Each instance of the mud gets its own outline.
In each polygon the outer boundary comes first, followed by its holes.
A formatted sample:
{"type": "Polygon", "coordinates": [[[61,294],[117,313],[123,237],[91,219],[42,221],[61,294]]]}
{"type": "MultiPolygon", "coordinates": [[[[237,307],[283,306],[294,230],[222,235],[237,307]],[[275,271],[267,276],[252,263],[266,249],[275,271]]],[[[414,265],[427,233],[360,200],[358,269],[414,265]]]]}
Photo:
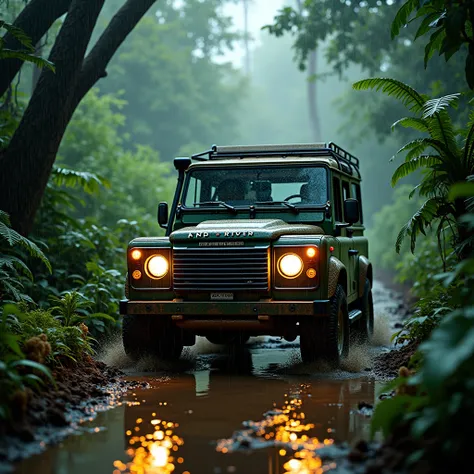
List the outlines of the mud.
{"type": "Polygon", "coordinates": [[[50,444],[54,443],[75,432],[81,431],[81,424],[86,420],[92,421],[99,412],[115,407],[123,394],[137,386],[136,382],[122,380],[123,372],[107,366],[103,363],[87,357],[80,365],[74,364],[59,367],[51,372],[55,380],[55,385],[51,384],[40,392],[27,391],[27,398],[23,397],[13,401],[11,408],[13,417],[11,421],[0,420],[0,462],[9,462],[18,460],[42,451],[50,444]]]}
{"type": "Polygon", "coordinates": [[[371,416],[386,378],[384,367],[391,371],[393,364],[391,335],[406,316],[406,308],[400,296],[376,281],[374,292],[376,321],[372,345],[354,347],[340,370],[334,371],[320,364],[303,364],[299,355],[299,341],[289,342],[276,338],[252,338],[241,351],[229,351],[226,347],[214,345],[199,337],[196,345],[186,350],[179,362],[171,364],[148,358],[133,363],[125,354],[120,340],[111,341],[100,356],[102,363],[126,373],[126,380],[137,380],[150,385],[149,389],[138,387],[115,399],[115,409],[96,414],[92,422],[83,415],[83,423],[77,423],[83,435],[69,437],[61,444],[49,447],[45,453],[31,457],[15,465],[15,472],[44,474],[123,473],[183,474],[266,473],[273,474],[332,471],[362,473],[380,458],[380,445],[376,442],[368,444],[371,416]]]}

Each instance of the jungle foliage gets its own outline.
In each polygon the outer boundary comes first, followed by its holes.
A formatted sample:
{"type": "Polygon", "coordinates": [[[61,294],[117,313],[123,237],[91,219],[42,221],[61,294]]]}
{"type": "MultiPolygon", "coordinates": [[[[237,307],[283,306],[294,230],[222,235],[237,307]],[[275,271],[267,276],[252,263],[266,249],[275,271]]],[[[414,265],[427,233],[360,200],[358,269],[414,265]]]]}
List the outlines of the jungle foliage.
{"type": "MultiPolygon", "coordinates": [[[[414,264],[423,263],[426,271],[415,273],[415,278],[419,284],[416,290],[420,296],[415,315],[395,337],[398,342],[422,342],[413,363],[417,370],[415,375],[408,375],[408,371],[400,369],[400,377],[388,385],[385,390],[396,388],[396,395],[377,404],[372,423],[372,433],[382,430],[385,436],[404,425],[414,439],[410,455],[404,460],[405,468],[415,469],[419,466],[433,466],[433,472],[448,470],[461,470],[469,455],[470,447],[461,427],[474,421],[474,406],[470,392],[474,387],[474,298],[472,292],[474,284],[474,170],[473,144],[474,126],[471,101],[468,110],[469,118],[463,127],[454,126],[449,110],[458,102],[459,93],[454,93],[436,98],[431,98],[394,79],[380,78],[361,81],[353,85],[357,89],[373,88],[389,94],[401,101],[411,114],[394,124],[412,128],[423,135],[410,141],[395,154],[404,153],[405,159],[392,176],[393,186],[400,179],[418,170],[422,170],[420,182],[411,193],[425,199],[422,205],[401,229],[395,248],[399,252],[404,238],[409,236],[412,253],[420,233],[428,236],[414,264]],[[443,271],[436,271],[430,263],[437,258],[443,265],[443,271]]],[[[462,2],[408,2],[401,7],[392,25],[392,35],[396,36],[413,11],[417,10],[417,18],[422,21],[418,37],[435,28],[426,46],[425,63],[435,49],[446,56],[446,60],[460,52],[463,42],[472,43],[471,4],[462,2]]],[[[468,85],[472,88],[469,50],[465,71],[468,85]]]]}

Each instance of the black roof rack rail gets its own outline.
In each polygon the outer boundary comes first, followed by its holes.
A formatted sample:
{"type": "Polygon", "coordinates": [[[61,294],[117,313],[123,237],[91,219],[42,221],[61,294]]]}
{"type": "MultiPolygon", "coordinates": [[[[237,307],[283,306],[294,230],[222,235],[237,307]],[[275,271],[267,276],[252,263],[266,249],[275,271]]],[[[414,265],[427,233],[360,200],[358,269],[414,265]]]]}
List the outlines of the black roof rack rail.
{"type": "Polygon", "coordinates": [[[283,156],[321,156],[329,153],[338,163],[340,169],[352,175],[352,167],[360,177],[359,166],[360,162],[359,159],[334,143],[334,142],[327,143],[287,145],[269,145],[253,146],[219,147],[213,144],[210,149],[204,152],[198,154],[192,155],[191,159],[200,161],[217,160],[225,158],[240,157],[239,158],[260,156],[260,157],[283,156]]]}

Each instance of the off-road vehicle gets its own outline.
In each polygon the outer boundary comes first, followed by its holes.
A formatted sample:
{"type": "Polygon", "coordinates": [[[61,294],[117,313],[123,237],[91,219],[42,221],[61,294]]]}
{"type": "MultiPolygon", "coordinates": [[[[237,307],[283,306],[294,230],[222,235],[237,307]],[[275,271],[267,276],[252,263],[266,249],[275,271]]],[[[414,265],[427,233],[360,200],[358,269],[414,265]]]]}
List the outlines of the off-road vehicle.
{"type": "Polygon", "coordinates": [[[304,363],[324,359],[336,364],[348,354],[350,341],[366,342],[373,333],[372,266],[368,259],[368,241],[363,235],[364,230],[361,203],[359,160],[333,143],[314,144],[213,147],[207,151],[188,158],[175,158],[174,164],[179,176],[171,210],[164,201],[158,205],[158,223],[166,230],[165,237],[146,237],[132,240],[128,247],[128,271],[125,300],[119,305],[123,316],[123,340],[125,351],[134,358],[147,353],[168,359],[178,358],[184,346],[194,345],[196,335],[205,336],[213,343],[241,345],[251,336],[266,335],[280,336],[290,341],[300,338],[301,355],[304,363]]]}

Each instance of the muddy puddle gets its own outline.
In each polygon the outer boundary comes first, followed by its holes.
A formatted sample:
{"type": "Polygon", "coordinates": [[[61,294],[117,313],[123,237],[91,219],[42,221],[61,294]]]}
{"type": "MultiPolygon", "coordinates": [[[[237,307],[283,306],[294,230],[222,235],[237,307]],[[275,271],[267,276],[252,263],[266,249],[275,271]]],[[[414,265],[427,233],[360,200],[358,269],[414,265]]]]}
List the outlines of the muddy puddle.
{"type": "Polygon", "coordinates": [[[133,365],[116,346],[104,356],[107,362],[121,367],[130,378],[148,381],[150,388],[129,392],[117,408],[101,414],[89,425],[90,430],[78,436],[72,436],[41,454],[17,464],[14,471],[19,474],[155,474],[298,473],[346,472],[342,456],[347,453],[347,446],[369,436],[370,406],[374,404],[384,382],[375,380],[371,371],[373,355],[389,348],[390,335],[398,321],[397,313],[398,301],[394,300],[386,289],[379,284],[374,287],[376,306],[376,336],[373,346],[356,348],[341,371],[333,372],[324,367],[303,365],[299,358],[298,341],[290,343],[272,338],[256,338],[236,354],[200,340],[175,367],[165,367],[146,361],[133,365]],[[347,444],[339,448],[339,441],[347,444]]]}

